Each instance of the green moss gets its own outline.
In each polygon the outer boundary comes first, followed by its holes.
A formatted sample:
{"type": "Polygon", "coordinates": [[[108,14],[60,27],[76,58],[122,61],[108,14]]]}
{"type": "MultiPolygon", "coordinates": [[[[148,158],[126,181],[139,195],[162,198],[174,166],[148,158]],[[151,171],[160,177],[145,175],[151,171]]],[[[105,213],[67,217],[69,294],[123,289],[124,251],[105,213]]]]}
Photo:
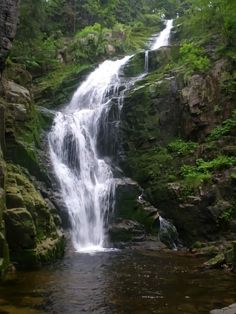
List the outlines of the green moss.
{"type": "Polygon", "coordinates": [[[6,212],[7,216],[6,217],[8,224],[8,238],[11,244],[11,255],[13,259],[18,262],[20,266],[27,267],[27,265],[34,267],[53,260],[63,254],[64,240],[62,236],[59,232],[54,220],[54,214],[40,194],[29,179],[24,169],[15,165],[9,164],[7,165],[8,173],[7,185],[6,192],[11,194],[20,195],[25,207],[21,209],[17,208],[9,209],[6,212]],[[15,231],[11,232],[12,227],[15,231]],[[13,237],[17,236],[17,240],[13,237]],[[18,243],[18,239],[22,240],[18,243]]]}
{"type": "Polygon", "coordinates": [[[133,155],[131,152],[130,155],[133,156],[128,159],[128,162],[133,170],[134,168],[134,176],[137,181],[141,182],[154,181],[159,179],[161,174],[163,175],[169,172],[173,158],[164,147],[163,149],[154,149],[147,152],[143,152],[139,154],[133,155]]]}

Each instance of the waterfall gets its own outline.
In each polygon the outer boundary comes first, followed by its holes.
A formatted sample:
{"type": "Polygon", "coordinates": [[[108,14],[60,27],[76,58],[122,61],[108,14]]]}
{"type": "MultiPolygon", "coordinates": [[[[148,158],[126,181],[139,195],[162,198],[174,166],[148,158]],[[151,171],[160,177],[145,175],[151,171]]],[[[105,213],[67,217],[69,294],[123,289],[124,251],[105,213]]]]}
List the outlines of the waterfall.
{"type": "Polygon", "coordinates": [[[144,69],[145,73],[148,73],[149,67],[149,52],[147,49],[145,52],[145,68],[144,69]]]}
{"type": "MultiPolygon", "coordinates": [[[[121,69],[129,60],[132,56],[127,56],[119,60],[113,61],[106,60],[93,72],[88,77],[78,88],[74,94],[70,103],[65,109],[57,113],[54,120],[52,128],[49,134],[49,141],[50,155],[56,176],[60,185],[62,197],[68,211],[71,223],[71,237],[75,250],[79,252],[85,252],[102,251],[106,245],[106,237],[105,232],[108,214],[114,205],[115,194],[115,182],[110,164],[102,154],[100,145],[106,146],[110,145],[109,141],[104,140],[102,144],[100,133],[102,125],[104,134],[112,129],[105,127],[109,118],[110,108],[114,99],[118,99],[117,104],[119,111],[122,104],[122,100],[125,92],[137,79],[127,83],[125,88],[121,88],[122,84],[119,74],[121,69]]],[[[156,41],[164,42],[163,38],[168,41],[170,31],[169,22],[167,22],[167,26],[165,30],[161,32],[156,41]]],[[[111,125],[116,128],[116,123],[111,125]]],[[[148,69],[148,57],[147,59],[147,71],[148,69]]]]}
{"type": "Polygon", "coordinates": [[[105,244],[105,240],[104,223],[114,198],[113,194],[114,192],[113,177],[111,169],[107,162],[98,156],[97,147],[97,135],[101,117],[106,118],[105,112],[110,100],[117,95],[120,84],[120,79],[118,75],[119,69],[128,61],[130,57],[126,57],[116,61],[105,61],[92,73],[88,77],[76,91],[70,103],[63,112],[58,112],[54,120],[53,126],[49,136],[50,153],[55,172],[60,184],[62,196],[69,213],[71,224],[71,232],[73,244],[77,251],[95,251],[102,250],[105,244]]]}
{"type": "Polygon", "coordinates": [[[151,50],[156,50],[160,48],[160,47],[167,46],[169,42],[170,33],[172,28],[173,28],[173,20],[167,20],[165,29],[161,32],[154,42],[151,47],[151,50]]]}

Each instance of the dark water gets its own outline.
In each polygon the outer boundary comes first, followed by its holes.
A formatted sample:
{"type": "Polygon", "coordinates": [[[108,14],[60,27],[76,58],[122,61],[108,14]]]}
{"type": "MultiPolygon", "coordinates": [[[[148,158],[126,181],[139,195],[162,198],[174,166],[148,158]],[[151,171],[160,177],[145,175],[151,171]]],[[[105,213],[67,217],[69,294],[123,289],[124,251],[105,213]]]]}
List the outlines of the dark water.
{"type": "Polygon", "coordinates": [[[0,287],[0,313],[28,314],[45,313],[99,313],[108,313],[161,313],[165,314],[184,313],[190,314],[195,313],[208,313],[211,309],[223,307],[236,301],[236,277],[224,271],[205,271],[198,267],[203,261],[192,257],[181,256],[177,254],[151,251],[146,249],[124,249],[124,250],[106,253],[99,253],[95,255],[79,254],[68,252],[66,257],[52,266],[44,268],[43,270],[31,272],[23,272],[19,274],[17,279],[12,282],[0,287]]]}

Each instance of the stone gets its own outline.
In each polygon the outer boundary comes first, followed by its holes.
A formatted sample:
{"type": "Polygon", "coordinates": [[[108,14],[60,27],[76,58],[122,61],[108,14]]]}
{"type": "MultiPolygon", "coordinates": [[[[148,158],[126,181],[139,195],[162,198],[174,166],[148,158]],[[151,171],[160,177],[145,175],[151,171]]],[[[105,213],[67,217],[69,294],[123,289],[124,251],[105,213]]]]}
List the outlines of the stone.
{"type": "Polygon", "coordinates": [[[18,19],[18,15],[19,11],[18,10],[19,0],[3,0],[0,4],[0,72],[2,72],[4,68],[5,65],[5,61],[9,53],[9,51],[11,47],[11,43],[13,40],[15,36],[16,32],[18,19]]]}
{"type": "Polygon", "coordinates": [[[36,247],[36,228],[31,214],[24,208],[15,208],[13,209],[7,209],[4,213],[4,219],[6,224],[7,238],[8,243],[11,251],[18,251],[24,249],[30,249],[36,247]]]}
{"type": "Polygon", "coordinates": [[[115,191],[116,199],[115,206],[116,216],[121,217],[127,217],[131,218],[132,217],[128,216],[132,214],[130,212],[134,211],[137,207],[137,203],[138,197],[141,193],[141,190],[138,184],[134,181],[128,178],[123,178],[125,179],[117,179],[116,182],[116,193],[115,191]]]}
{"type": "Polygon", "coordinates": [[[236,241],[234,241],[233,244],[233,270],[236,274],[236,241]]]}
{"type": "Polygon", "coordinates": [[[215,256],[215,257],[204,263],[204,266],[207,268],[221,268],[224,263],[226,262],[224,253],[221,253],[215,256]]]}
{"type": "Polygon", "coordinates": [[[114,46],[110,44],[109,43],[106,47],[106,51],[108,55],[111,55],[116,53],[116,50],[114,46]]]}
{"type": "Polygon", "coordinates": [[[230,306],[222,308],[223,309],[218,309],[210,311],[210,314],[235,314],[236,312],[236,303],[232,304],[230,306]]]}
{"type": "Polygon", "coordinates": [[[5,151],[6,147],[5,138],[5,103],[1,103],[1,98],[0,100],[0,150],[5,151]]]}
{"type": "Polygon", "coordinates": [[[27,109],[24,104],[13,104],[14,108],[14,112],[15,120],[18,121],[24,122],[25,121],[29,118],[28,117],[27,109]]]}
{"type": "Polygon", "coordinates": [[[12,103],[26,104],[30,104],[31,102],[31,96],[29,90],[22,86],[12,81],[8,81],[7,84],[6,90],[5,92],[7,101],[11,102],[12,103]]]}
{"type": "Polygon", "coordinates": [[[6,207],[9,209],[13,208],[24,207],[24,203],[21,193],[17,192],[19,193],[6,193],[6,207]]]}
{"type": "Polygon", "coordinates": [[[127,220],[123,219],[124,220],[118,220],[118,222],[114,223],[109,226],[109,234],[111,241],[116,243],[116,242],[137,241],[141,241],[145,239],[145,231],[143,226],[139,223],[135,221],[126,219],[127,220]]]}

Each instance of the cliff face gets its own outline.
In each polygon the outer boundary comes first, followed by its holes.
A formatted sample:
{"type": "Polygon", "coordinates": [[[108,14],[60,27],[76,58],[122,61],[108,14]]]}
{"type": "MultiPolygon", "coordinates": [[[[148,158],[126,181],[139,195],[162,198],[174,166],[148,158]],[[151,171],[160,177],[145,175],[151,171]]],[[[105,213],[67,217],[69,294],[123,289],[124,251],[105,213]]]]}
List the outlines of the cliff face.
{"type": "Polygon", "coordinates": [[[31,75],[20,66],[5,69],[5,62],[15,35],[18,17],[18,7],[19,1],[5,0],[0,2],[0,63],[1,79],[0,102],[0,277],[4,275],[10,263],[14,262],[17,267],[33,268],[52,261],[63,254],[64,246],[64,238],[60,227],[61,223],[54,206],[48,198],[47,190],[39,180],[49,183],[45,167],[41,165],[39,157],[40,151],[40,141],[41,119],[36,109],[30,89],[31,83],[31,75]],[[45,191],[43,197],[41,191],[45,191]]]}
{"type": "Polygon", "coordinates": [[[12,42],[16,34],[17,25],[18,19],[18,13],[19,0],[3,0],[0,4],[0,72],[2,72],[4,68],[5,64],[5,61],[8,55],[12,45],[12,42]]]}
{"type": "MultiPolygon", "coordinates": [[[[164,68],[166,63],[171,62],[176,50],[170,52],[168,61],[166,48],[163,48],[149,56],[151,65],[153,60],[160,61],[165,54],[165,62],[158,62],[159,66],[150,69],[149,75],[132,88],[125,99],[121,117],[122,123],[123,158],[120,163],[125,173],[137,181],[144,189],[144,195],[159,211],[163,217],[171,219],[177,228],[183,241],[189,245],[197,241],[215,240],[224,238],[233,239],[236,233],[235,182],[236,161],[235,156],[236,147],[235,136],[236,118],[234,110],[235,106],[235,91],[229,89],[233,65],[229,60],[221,59],[213,61],[212,68],[205,74],[194,74],[186,80],[179,71],[169,71],[164,68]]],[[[135,68],[135,60],[133,60],[133,68],[135,68]]],[[[141,68],[144,68],[144,60],[141,68]]]]}
{"type": "MultiPolygon", "coordinates": [[[[3,0],[0,4],[0,97],[3,93],[2,76],[2,72],[5,66],[5,62],[11,47],[11,44],[15,36],[16,32],[18,17],[18,8],[19,0],[3,0]]],[[[9,254],[8,245],[5,238],[5,225],[3,219],[3,213],[6,208],[5,199],[5,192],[6,170],[6,164],[3,158],[2,148],[5,151],[5,104],[2,98],[1,100],[0,107],[0,278],[8,267],[9,259],[9,254]]]]}

